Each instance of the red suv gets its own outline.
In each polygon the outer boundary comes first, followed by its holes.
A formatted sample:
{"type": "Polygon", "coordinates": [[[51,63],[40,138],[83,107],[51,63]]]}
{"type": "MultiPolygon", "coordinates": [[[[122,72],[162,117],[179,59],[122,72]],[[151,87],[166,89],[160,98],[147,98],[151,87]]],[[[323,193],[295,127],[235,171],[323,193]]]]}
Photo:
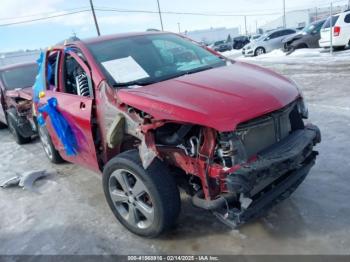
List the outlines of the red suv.
{"type": "Polygon", "coordinates": [[[303,180],[315,162],[317,152],[312,149],[321,139],[319,130],[316,126],[304,123],[303,119],[307,118],[307,109],[297,85],[281,75],[254,65],[230,60],[179,35],[160,32],[143,32],[94,38],[55,47],[47,51],[41,68],[45,75],[37,80],[42,82],[44,91],[37,92],[36,114],[40,120],[39,134],[45,150],[50,160],[56,164],[63,159],[103,173],[103,187],[108,204],[118,220],[131,231],[142,236],[156,236],[173,225],[180,211],[180,196],[178,187],[183,188],[191,197],[195,206],[211,211],[224,222],[233,226],[237,226],[261,214],[274,204],[290,195],[303,180]]]}

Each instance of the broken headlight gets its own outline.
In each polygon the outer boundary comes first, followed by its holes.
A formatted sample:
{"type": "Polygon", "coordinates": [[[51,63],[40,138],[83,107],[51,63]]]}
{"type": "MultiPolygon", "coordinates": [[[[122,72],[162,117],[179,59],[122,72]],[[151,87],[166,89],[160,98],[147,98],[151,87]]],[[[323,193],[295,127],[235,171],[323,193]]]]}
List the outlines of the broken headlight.
{"type": "Polygon", "coordinates": [[[299,84],[294,80],[291,80],[294,84],[298,91],[301,98],[298,102],[297,104],[297,108],[299,113],[302,117],[302,118],[307,119],[308,117],[308,109],[306,105],[305,99],[301,88],[299,84]]]}
{"type": "Polygon", "coordinates": [[[307,119],[308,117],[308,109],[305,103],[305,100],[302,96],[301,100],[300,98],[297,104],[297,108],[299,113],[302,117],[302,118],[307,119]]]}

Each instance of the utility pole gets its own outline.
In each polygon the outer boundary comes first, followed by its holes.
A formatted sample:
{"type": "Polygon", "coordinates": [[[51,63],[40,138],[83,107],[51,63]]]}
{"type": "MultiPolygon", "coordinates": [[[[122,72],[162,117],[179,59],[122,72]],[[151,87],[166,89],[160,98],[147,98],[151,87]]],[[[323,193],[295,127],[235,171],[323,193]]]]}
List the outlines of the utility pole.
{"type": "Polygon", "coordinates": [[[245,18],[247,18],[245,14],[244,18],[245,28],[245,35],[247,36],[248,35],[247,28],[247,19],[245,18]]]}
{"type": "Polygon", "coordinates": [[[255,23],[255,27],[256,27],[255,33],[258,34],[258,21],[256,19],[255,23]]]}
{"type": "Polygon", "coordinates": [[[178,29],[179,35],[181,33],[180,22],[177,23],[178,27],[178,29]]]}
{"type": "Polygon", "coordinates": [[[164,31],[162,18],[160,6],[159,0],[157,0],[158,7],[158,11],[160,19],[161,26],[161,30],[164,31]]]}
{"type": "Polygon", "coordinates": [[[97,19],[95,12],[95,11],[92,0],[90,0],[91,11],[92,11],[93,16],[96,29],[98,37],[99,35],[100,37],[100,32],[98,24],[97,19]]]}
{"type": "Polygon", "coordinates": [[[286,13],[285,0],[283,0],[283,28],[286,28],[286,13]]]}
{"type": "MultiPolygon", "coordinates": [[[[318,9],[319,8],[315,7],[315,21],[319,20],[318,19],[318,9]]],[[[349,1],[350,1],[350,0],[349,0],[349,1]]]]}

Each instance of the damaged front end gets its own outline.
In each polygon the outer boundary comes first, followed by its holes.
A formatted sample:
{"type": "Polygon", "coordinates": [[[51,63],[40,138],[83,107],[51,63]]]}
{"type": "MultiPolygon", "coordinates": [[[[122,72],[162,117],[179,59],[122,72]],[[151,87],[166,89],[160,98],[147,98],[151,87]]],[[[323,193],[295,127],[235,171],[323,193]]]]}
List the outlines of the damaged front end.
{"type": "Polygon", "coordinates": [[[230,226],[235,227],[266,212],[270,207],[289,196],[304,179],[314,164],[318,153],[313,150],[314,146],[322,140],[319,129],[313,125],[304,125],[300,108],[301,101],[297,100],[282,109],[239,125],[235,131],[221,133],[209,128],[192,125],[175,123],[168,123],[155,131],[156,143],[160,156],[172,166],[180,168],[181,172],[177,171],[177,175],[183,172],[191,176],[186,180],[191,189],[186,191],[192,195],[193,204],[198,207],[213,211],[218,218],[230,226]]]}
{"type": "Polygon", "coordinates": [[[168,120],[157,120],[149,114],[121,102],[118,97],[110,94],[106,84],[102,84],[100,90],[104,102],[103,109],[104,122],[107,145],[105,159],[109,158],[117,153],[132,149],[138,149],[145,170],[156,157],[166,162],[169,168],[174,175],[179,186],[192,196],[192,201],[195,206],[212,211],[220,220],[234,227],[260,215],[273,205],[288,197],[304,179],[310,169],[314,165],[317,154],[312,148],[321,141],[320,130],[314,125],[305,125],[303,120],[307,115],[301,97],[281,109],[246,122],[239,124],[232,132],[219,132],[213,128],[190,123],[168,120]]]}
{"type": "Polygon", "coordinates": [[[33,107],[31,96],[24,92],[20,90],[18,91],[6,91],[6,101],[7,111],[6,109],[7,117],[10,118],[16,125],[18,131],[22,137],[30,137],[36,134],[36,126],[33,117],[32,105],[33,107]]]}
{"type": "Polygon", "coordinates": [[[259,153],[254,161],[242,165],[233,172],[227,175],[225,180],[228,192],[239,195],[238,201],[231,206],[231,208],[215,212],[219,218],[233,226],[236,226],[246,222],[250,219],[257,217],[265,212],[268,208],[290,196],[306,176],[315,162],[317,151],[313,151],[313,146],[320,142],[320,131],[316,126],[310,125],[302,129],[294,132],[277,143],[259,153]]]}

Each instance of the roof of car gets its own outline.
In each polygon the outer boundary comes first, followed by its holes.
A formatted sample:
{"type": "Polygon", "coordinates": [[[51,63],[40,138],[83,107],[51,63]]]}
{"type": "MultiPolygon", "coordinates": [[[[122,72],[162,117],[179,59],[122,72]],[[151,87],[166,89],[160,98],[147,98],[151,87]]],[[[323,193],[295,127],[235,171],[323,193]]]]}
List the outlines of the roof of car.
{"type": "Polygon", "coordinates": [[[318,20],[311,23],[312,24],[316,24],[321,23],[326,21],[326,19],[320,19],[322,20],[318,20]]]}
{"type": "Polygon", "coordinates": [[[168,33],[175,34],[170,32],[154,31],[145,31],[143,32],[134,32],[117,34],[102,36],[80,40],[82,42],[86,44],[92,44],[109,40],[125,38],[136,36],[150,35],[163,34],[170,34],[168,33]]]}
{"type": "Polygon", "coordinates": [[[292,30],[297,31],[295,29],[291,28],[278,28],[280,29],[275,29],[268,32],[269,33],[271,34],[272,33],[284,30],[292,30]]]}
{"type": "Polygon", "coordinates": [[[31,65],[33,65],[33,66],[37,64],[34,62],[26,62],[24,63],[19,63],[13,64],[2,66],[0,67],[0,71],[3,71],[13,69],[19,68],[31,65]]]}

